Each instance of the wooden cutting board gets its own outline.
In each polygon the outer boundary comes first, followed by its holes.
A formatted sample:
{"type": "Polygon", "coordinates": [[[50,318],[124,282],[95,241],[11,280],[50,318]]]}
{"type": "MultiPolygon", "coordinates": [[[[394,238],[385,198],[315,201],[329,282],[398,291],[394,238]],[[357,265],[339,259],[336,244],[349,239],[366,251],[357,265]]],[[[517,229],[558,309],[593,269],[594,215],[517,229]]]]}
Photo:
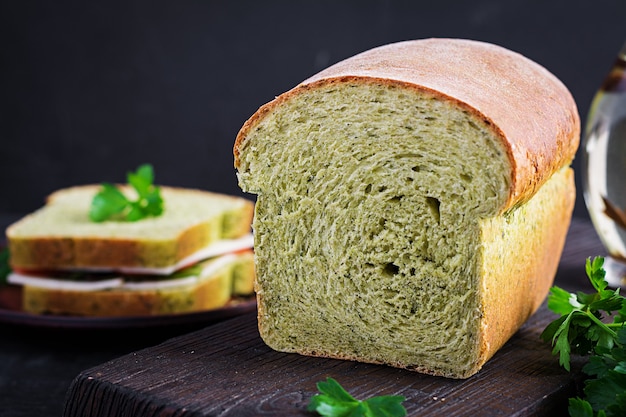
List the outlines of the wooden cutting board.
{"type": "MultiPolygon", "coordinates": [[[[270,350],[259,337],[255,313],[249,313],[136,352],[87,370],[78,375],[68,389],[64,417],[171,416],[311,416],[306,407],[311,396],[317,392],[316,383],[332,376],[357,398],[363,399],[375,395],[404,395],[407,399],[404,403],[409,415],[432,416],[550,416],[567,415],[567,398],[576,394],[582,380],[580,358],[573,358],[573,373],[568,373],[558,366],[558,361],[539,337],[542,330],[555,317],[544,305],[476,375],[466,380],[454,380],[423,375],[390,367],[280,353],[270,350]]],[[[584,285],[584,258],[604,253],[590,224],[582,222],[572,226],[556,282],[568,289],[584,285]]]]}

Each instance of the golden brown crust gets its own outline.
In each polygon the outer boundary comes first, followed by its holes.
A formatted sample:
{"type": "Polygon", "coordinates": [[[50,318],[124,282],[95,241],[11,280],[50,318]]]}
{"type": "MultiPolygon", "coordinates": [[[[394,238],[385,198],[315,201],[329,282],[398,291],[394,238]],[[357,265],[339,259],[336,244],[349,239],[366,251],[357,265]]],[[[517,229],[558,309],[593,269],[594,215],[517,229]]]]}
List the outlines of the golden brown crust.
{"type": "MultiPolygon", "coordinates": [[[[545,299],[553,282],[564,246],[574,206],[576,194],[573,169],[567,169],[557,183],[552,181],[550,191],[542,190],[541,200],[533,208],[534,221],[522,225],[515,231],[525,237],[514,242],[504,240],[491,246],[496,248],[496,252],[488,251],[484,256],[493,258],[500,257],[501,261],[498,266],[486,261],[482,276],[482,294],[483,302],[481,342],[481,359],[478,364],[482,366],[519,328],[540,306],[545,299]]],[[[507,234],[500,229],[495,229],[495,233],[485,239],[491,241],[502,240],[501,236],[507,234]]]]}
{"type": "Polygon", "coordinates": [[[512,164],[511,187],[508,199],[501,212],[529,198],[558,169],[571,163],[578,147],[580,134],[580,122],[575,101],[566,87],[553,75],[544,68],[519,54],[494,45],[475,41],[452,39],[425,39],[395,43],[370,50],[342,61],[322,71],[263,106],[245,122],[237,136],[234,147],[235,167],[240,165],[240,151],[249,131],[267,114],[294,96],[328,83],[365,82],[400,85],[431,93],[445,100],[452,100],[485,121],[501,137],[512,164]]]}

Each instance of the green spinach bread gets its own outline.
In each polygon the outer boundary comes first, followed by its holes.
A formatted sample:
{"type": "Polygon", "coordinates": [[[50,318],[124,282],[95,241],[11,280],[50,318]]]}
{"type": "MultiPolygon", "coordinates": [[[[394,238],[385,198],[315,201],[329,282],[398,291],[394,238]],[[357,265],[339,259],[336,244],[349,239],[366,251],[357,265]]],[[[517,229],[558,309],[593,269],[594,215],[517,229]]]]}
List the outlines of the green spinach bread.
{"type": "Polygon", "coordinates": [[[573,171],[570,166],[579,144],[580,122],[575,102],[566,87],[543,67],[519,54],[489,43],[458,39],[428,39],[396,43],[372,49],[331,66],[261,107],[241,128],[234,146],[234,161],[241,189],[258,195],[253,220],[259,331],[264,340],[273,350],[383,364],[451,378],[466,378],[476,373],[540,306],[553,282],[573,210],[575,195],[573,171]]]}

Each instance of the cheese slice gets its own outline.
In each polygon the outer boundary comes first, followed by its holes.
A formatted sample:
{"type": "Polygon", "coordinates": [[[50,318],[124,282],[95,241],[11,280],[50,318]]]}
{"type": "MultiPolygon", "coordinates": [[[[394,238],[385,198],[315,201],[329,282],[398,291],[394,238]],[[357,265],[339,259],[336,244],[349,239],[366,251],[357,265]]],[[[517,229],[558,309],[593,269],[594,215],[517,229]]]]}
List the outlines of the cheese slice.
{"type": "Polygon", "coordinates": [[[36,276],[15,272],[11,272],[7,277],[7,282],[11,284],[29,286],[47,289],[74,291],[94,291],[103,290],[120,287],[124,282],[123,277],[118,277],[94,281],[82,281],[66,280],[38,275],[36,276]]]}

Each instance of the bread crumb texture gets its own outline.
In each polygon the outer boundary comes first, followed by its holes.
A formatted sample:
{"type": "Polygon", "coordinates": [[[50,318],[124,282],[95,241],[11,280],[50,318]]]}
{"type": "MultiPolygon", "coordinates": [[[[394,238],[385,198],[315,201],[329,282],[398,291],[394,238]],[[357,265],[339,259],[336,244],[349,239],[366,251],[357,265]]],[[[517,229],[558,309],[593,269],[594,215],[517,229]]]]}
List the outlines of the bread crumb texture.
{"type": "Polygon", "coordinates": [[[269,346],[280,351],[379,363],[452,378],[466,378],[477,372],[543,301],[555,272],[573,206],[573,175],[566,162],[533,197],[502,211],[509,200],[514,167],[502,133],[487,120],[456,101],[419,88],[365,77],[337,82],[319,82],[312,88],[296,89],[247,127],[244,138],[236,144],[239,183],[243,190],[257,194],[254,224],[260,333],[269,346]]]}

